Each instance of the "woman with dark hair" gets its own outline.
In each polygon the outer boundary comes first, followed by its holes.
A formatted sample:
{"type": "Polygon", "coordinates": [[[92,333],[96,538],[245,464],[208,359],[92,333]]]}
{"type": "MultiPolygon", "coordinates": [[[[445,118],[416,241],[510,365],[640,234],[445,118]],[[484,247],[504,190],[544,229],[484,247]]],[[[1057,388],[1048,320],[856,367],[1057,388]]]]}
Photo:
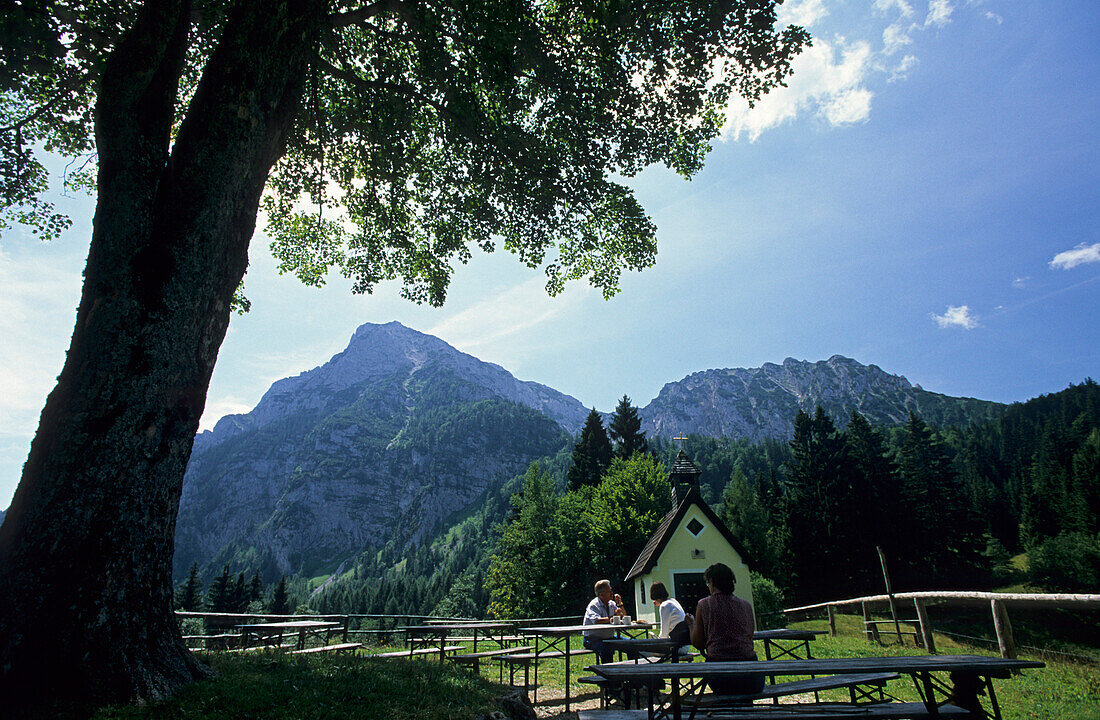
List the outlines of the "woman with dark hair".
{"type": "MultiPolygon", "coordinates": [[[[691,643],[703,652],[708,662],[757,660],[753,645],[754,618],[751,605],[745,600],[734,595],[735,581],[733,571],[721,562],[706,568],[704,576],[711,594],[700,600],[697,606],[695,623],[691,631],[691,643]]],[[[732,678],[707,678],[707,683],[715,693],[732,695],[755,694],[762,690],[764,682],[763,674],[732,678]]]]}
{"type": "MultiPolygon", "coordinates": [[[[678,627],[687,620],[687,616],[681,604],[675,599],[670,597],[665,585],[660,582],[654,582],[650,589],[650,596],[658,609],[660,618],[660,628],[659,637],[665,638],[672,637],[675,631],[678,640],[681,634],[686,634],[685,630],[689,626],[678,627]]],[[[681,641],[686,644],[686,638],[681,641]]]]}

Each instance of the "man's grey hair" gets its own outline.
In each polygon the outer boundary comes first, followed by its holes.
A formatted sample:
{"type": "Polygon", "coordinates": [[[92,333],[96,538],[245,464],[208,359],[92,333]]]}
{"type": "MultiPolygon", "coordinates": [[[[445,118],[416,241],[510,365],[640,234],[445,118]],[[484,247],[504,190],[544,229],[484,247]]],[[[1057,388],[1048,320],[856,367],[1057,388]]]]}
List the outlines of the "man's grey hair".
{"type": "Polygon", "coordinates": [[[601,588],[605,587],[609,590],[611,590],[611,583],[608,579],[603,579],[595,582],[595,594],[599,595],[601,588]]]}

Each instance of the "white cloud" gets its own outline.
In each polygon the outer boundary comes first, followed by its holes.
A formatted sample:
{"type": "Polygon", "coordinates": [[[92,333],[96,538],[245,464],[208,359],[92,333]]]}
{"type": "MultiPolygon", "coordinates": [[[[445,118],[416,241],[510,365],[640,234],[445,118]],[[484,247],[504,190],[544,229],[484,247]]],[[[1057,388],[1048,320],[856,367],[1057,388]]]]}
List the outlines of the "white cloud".
{"type": "Polygon", "coordinates": [[[554,298],[549,297],[545,290],[545,279],[539,276],[513,287],[492,298],[477,303],[451,316],[425,332],[443,339],[460,350],[477,354],[475,350],[506,341],[511,337],[572,310],[581,300],[592,292],[592,287],[579,283],[571,284],[564,293],[554,298]]]}
{"type": "Polygon", "coordinates": [[[1012,284],[1014,288],[1023,288],[1027,286],[1030,280],[1030,276],[1018,276],[1013,278],[1012,284]]]}
{"type": "Polygon", "coordinates": [[[4,338],[0,346],[0,411],[8,420],[4,425],[3,433],[30,437],[47,394],[54,387],[72,331],[81,284],[80,274],[55,266],[47,260],[18,260],[0,251],[0,337],[4,338]]]}
{"type": "Polygon", "coordinates": [[[883,54],[890,55],[894,54],[906,46],[912,43],[912,39],[909,34],[909,29],[901,22],[890,24],[883,32],[883,54]]]}
{"type": "Polygon", "coordinates": [[[779,126],[805,112],[813,112],[835,126],[865,121],[869,115],[872,92],[862,85],[871,69],[872,50],[868,43],[861,41],[848,44],[841,38],[836,41],[836,47],[822,39],[815,39],[814,45],[795,59],[792,74],[787,87],[775,89],[763,98],[751,110],[742,98],[734,98],[727,109],[727,120],[722,135],[737,140],[745,133],[752,142],[765,130],[779,126]]]}
{"type": "Polygon", "coordinates": [[[890,83],[907,78],[909,71],[917,65],[918,61],[916,57],[912,55],[906,55],[897,66],[895,66],[887,80],[890,83]]]}
{"type": "Polygon", "coordinates": [[[991,11],[985,11],[985,17],[999,25],[1004,23],[1004,18],[1001,16],[991,11]]]}
{"type": "Polygon", "coordinates": [[[807,28],[814,25],[827,15],[828,11],[824,4],[823,0],[802,0],[798,2],[785,3],[779,7],[777,14],[777,25],[782,26],[792,24],[807,28]]]}
{"type": "Polygon", "coordinates": [[[874,7],[882,13],[886,13],[895,8],[899,11],[900,15],[904,17],[908,17],[912,15],[913,11],[911,6],[904,0],[875,0],[874,7]]]}
{"type": "Polygon", "coordinates": [[[1068,270],[1082,264],[1100,262],[1100,243],[1089,245],[1081,243],[1074,248],[1057,254],[1050,262],[1049,265],[1052,269],[1059,269],[1068,270]]]}
{"type": "Polygon", "coordinates": [[[932,314],[931,316],[941,328],[946,328],[957,327],[968,330],[978,327],[978,320],[967,305],[960,306],[949,306],[943,315],[932,314]]]}
{"type": "Polygon", "coordinates": [[[836,126],[861,122],[868,119],[873,93],[864,88],[856,88],[836,95],[823,105],[822,109],[825,116],[832,125],[836,126]]]}
{"type": "Polygon", "coordinates": [[[213,429],[214,425],[224,416],[234,414],[245,414],[251,411],[255,406],[257,402],[249,402],[243,398],[233,397],[224,397],[217,400],[207,402],[200,423],[200,431],[213,429]]]}
{"type": "Polygon", "coordinates": [[[950,21],[950,17],[955,8],[950,4],[949,0],[930,0],[928,14],[924,23],[925,27],[935,26],[938,27],[945,27],[950,21]]]}

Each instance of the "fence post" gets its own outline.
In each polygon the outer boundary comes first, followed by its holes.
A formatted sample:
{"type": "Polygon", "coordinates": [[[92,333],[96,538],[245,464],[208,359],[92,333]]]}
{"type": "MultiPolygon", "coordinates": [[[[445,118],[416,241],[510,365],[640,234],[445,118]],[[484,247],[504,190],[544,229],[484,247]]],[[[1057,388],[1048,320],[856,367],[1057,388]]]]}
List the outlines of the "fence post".
{"type": "Polygon", "coordinates": [[[864,601],[861,605],[865,626],[865,636],[868,641],[875,641],[877,632],[873,629],[876,627],[870,624],[871,618],[868,603],[864,601]]]}
{"type": "Polygon", "coordinates": [[[827,605],[827,610],[831,637],[836,637],[837,634],[836,629],[836,610],[834,604],[827,605]]]}
{"type": "Polygon", "coordinates": [[[1002,601],[994,599],[991,602],[992,613],[1000,651],[1002,657],[1013,659],[1017,657],[1011,626],[1005,605],[1002,601]]]}
{"type": "Polygon", "coordinates": [[[888,596],[891,615],[894,623],[897,639],[899,644],[903,643],[902,636],[898,619],[896,604],[888,571],[886,557],[880,546],[875,546],[879,556],[888,596]]]}
{"type": "Polygon", "coordinates": [[[926,650],[929,654],[936,654],[932,628],[930,624],[926,608],[922,598],[914,598],[914,603],[922,637],[924,646],[926,650]]]}

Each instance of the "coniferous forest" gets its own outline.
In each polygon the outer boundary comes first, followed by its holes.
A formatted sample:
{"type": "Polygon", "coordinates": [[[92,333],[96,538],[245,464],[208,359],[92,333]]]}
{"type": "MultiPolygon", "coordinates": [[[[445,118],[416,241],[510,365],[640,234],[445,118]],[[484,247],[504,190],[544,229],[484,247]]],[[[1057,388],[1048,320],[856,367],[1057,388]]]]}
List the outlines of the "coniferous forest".
{"type": "MultiPolygon", "coordinates": [[[[763,442],[691,436],[682,445],[699,469],[703,495],[740,539],[751,557],[758,601],[797,604],[883,592],[876,545],[888,556],[895,590],[984,589],[1016,584],[1043,591],[1095,592],[1100,583],[1100,385],[1090,379],[1066,390],[1009,406],[998,419],[965,427],[934,427],[915,414],[898,426],[874,427],[859,413],[832,418],[822,409],[794,416],[792,440],[763,442]]],[[[525,474],[511,479],[426,544],[402,547],[392,542],[357,559],[317,593],[306,578],[283,579],[280,605],[322,612],[437,614],[460,616],[553,616],[580,612],[594,576],[621,578],[669,507],[667,472],[680,444],[642,433],[626,396],[605,427],[593,412],[573,447],[533,465],[525,474]],[[644,449],[624,458],[623,447],[644,449]]],[[[265,592],[241,570],[234,580],[227,567],[206,596],[208,602],[272,604],[274,589],[265,592]]],[[[202,588],[190,588],[183,595],[201,599],[202,588]]]]}

